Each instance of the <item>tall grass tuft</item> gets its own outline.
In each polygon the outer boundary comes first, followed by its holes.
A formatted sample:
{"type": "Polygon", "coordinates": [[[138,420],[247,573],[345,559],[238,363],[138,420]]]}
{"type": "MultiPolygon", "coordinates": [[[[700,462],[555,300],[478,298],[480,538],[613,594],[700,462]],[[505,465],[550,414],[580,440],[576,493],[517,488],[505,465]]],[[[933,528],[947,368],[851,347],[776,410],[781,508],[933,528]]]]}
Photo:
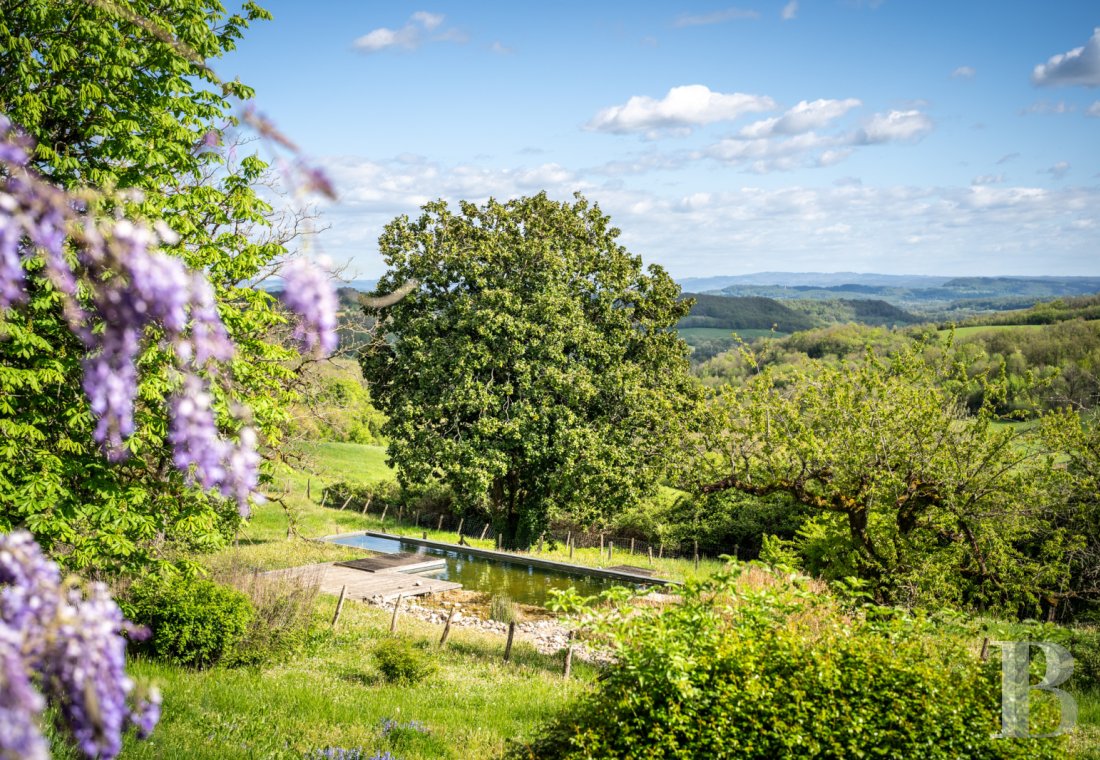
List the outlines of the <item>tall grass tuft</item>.
{"type": "Polygon", "coordinates": [[[247,630],[236,648],[232,661],[233,665],[259,665],[287,658],[298,652],[305,643],[313,624],[319,591],[320,576],[302,576],[264,575],[258,571],[233,568],[219,575],[220,580],[244,593],[251,600],[255,613],[247,630]]]}

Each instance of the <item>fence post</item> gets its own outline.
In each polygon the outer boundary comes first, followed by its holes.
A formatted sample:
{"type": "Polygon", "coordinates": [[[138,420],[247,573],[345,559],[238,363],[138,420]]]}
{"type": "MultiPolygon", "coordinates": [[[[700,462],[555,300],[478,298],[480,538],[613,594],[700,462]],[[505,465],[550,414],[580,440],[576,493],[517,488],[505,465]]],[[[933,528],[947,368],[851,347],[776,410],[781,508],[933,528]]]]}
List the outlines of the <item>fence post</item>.
{"type": "Polygon", "coordinates": [[[398,610],[403,596],[399,594],[396,600],[391,620],[390,631],[391,634],[395,633],[397,624],[398,610]]]}
{"type": "Polygon", "coordinates": [[[456,607],[452,605],[446,620],[445,624],[439,644],[441,648],[445,645],[450,632],[452,619],[455,613],[456,607]]]}
{"type": "Polygon", "coordinates": [[[486,535],[489,528],[489,523],[487,522],[484,526],[480,536],[479,540],[484,540],[486,535]]]}
{"type": "Polygon", "coordinates": [[[574,631],[570,630],[567,637],[567,643],[563,671],[563,679],[570,679],[573,653],[573,647],[572,643],[574,635],[574,631]]]}
{"type": "Polygon", "coordinates": [[[311,478],[307,478],[307,500],[311,500],[311,478]]]}
{"type": "Polygon", "coordinates": [[[608,545],[608,552],[607,554],[609,563],[613,558],[614,542],[609,540],[608,545]]]}
{"type": "Polygon", "coordinates": [[[544,540],[544,533],[540,535],[538,543],[537,553],[541,554],[543,552],[544,540]]]}
{"type": "Polygon", "coordinates": [[[342,511],[347,507],[353,497],[350,494],[343,504],[340,509],[342,511]]]}
{"type": "Polygon", "coordinates": [[[442,529],[444,519],[445,515],[441,514],[439,517],[437,528],[437,531],[441,531],[442,529]]]}
{"type": "Polygon", "coordinates": [[[635,551],[635,539],[633,536],[630,541],[630,548],[629,552],[632,556],[633,555],[635,551]]]}
{"type": "Polygon", "coordinates": [[[648,555],[649,563],[652,568],[653,564],[653,555],[652,546],[647,547],[648,551],[648,555]]]}
{"type": "Polygon", "coordinates": [[[604,552],[605,548],[604,536],[602,532],[599,534],[600,540],[600,551],[601,557],[604,552]]]}
{"type": "Polygon", "coordinates": [[[421,515],[419,511],[418,510],[415,514],[415,521],[414,526],[415,528],[419,528],[419,522],[421,515]]]}
{"type": "Polygon", "coordinates": [[[457,533],[461,540],[463,533],[464,517],[461,517],[459,523],[457,533]]]}
{"type": "Polygon", "coordinates": [[[573,560],[573,554],[575,542],[571,542],[570,544],[569,542],[569,558],[573,560]]]}
{"type": "Polygon", "coordinates": [[[347,586],[344,584],[341,589],[336,607],[334,616],[331,625],[334,629],[340,617],[344,603],[347,586]]]}
{"type": "Polygon", "coordinates": [[[694,565],[694,569],[698,572],[699,563],[698,540],[696,538],[694,541],[694,549],[693,553],[694,565]]]}
{"type": "Polygon", "coordinates": [[[382,527],[384,528],[385,521],[386,517],[386,514],[388,510],[388,504],[386,504],[383,510],[381,515],[381,519],[382,527]]]}
{"type": "Polygon", "coordinates": [[[515,621],[509,623],[507,641],[503,659],[506,662],[510,661],[511,654],[515,629],[515,621]]]}
{"type": "Polygon", "coordinates": [[[325,504],[327,499],[328,492],[328,489],[324,489],[326,490],[323,490],[322,499],[320,505],[322,508],[325,504]]]}

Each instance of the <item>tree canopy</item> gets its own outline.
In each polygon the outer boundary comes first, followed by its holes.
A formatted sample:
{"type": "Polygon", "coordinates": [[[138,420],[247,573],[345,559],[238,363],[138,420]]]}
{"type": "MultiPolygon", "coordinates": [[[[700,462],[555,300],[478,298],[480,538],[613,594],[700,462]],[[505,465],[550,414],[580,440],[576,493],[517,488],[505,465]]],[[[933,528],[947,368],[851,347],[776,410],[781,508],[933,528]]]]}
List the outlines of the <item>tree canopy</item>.
{"type": "MultiPolygon", "coordinates": [[[[242,423],[232,411],[242,404],[252,409],[252,422],[269,444],[279,442],[289,375],[283,362],[295,354],[269,341],[272,329],[283,321],[270,296],[247,287],[247,281],[286,252],[269,226],[270,208],[253,189],[266,167],[254,154],[229,163],[216,145],[223,130],[234,123],[229,97],[250,97],[251,90],[237,82],[221,82],[204,63],[231,49],[250,22],[268,15],[252,2],[232,16],[216,0],[140,1],[122,4],[33,0],[6,4],[0,22],[0,111],[24,128],[36,145],[29,169],[63,187],[100,189],[97,212],[165,223],[179,241],[163,248],[209,276],[215,291],[217,310],[239,352],[218,374],[213,403],[220,425],[231,436],[242,423]]],[[[205,545],[216,541],[236,524],[236,507],[188,485],[173,468],[165,401],[179,386],[170,352],[153,325],[146,330],[135,416],[138,431],[125,442],[130,457],[121,465],[106,463],[94,438],[96,421],[80,386],[86,347],[70,332],[63,295],[32,257],[26,259],[28,303],[0,315],[0,531],[27,526],[45,547],[74,567],[138,565],[147,562],[164,539],[182,538],[205,545]]],[[[71,266],[81,265],[72,251],[71,266]]]]}
{"type": "Polygon", "coordinates": [[[870,353],[861,361],[832,365],[816,361],[788,374],[782,387],[768,368],[739,386],[724,386],[711,408],[710,431],[698,439],[700,455],[694,490],[704,497],[729,489],[760,495],[784,492],[810,508],[815,516],[800,529],[796,547],[806,569],[829,578],[862,577],[871,583],[879,601],[912,605],[992,607],[1031,614],[1067,583],[1064,555],[1074,538],[1065,531],[1038,531],[1050,501],[1044,487],[1051,475],[1051,458],[1043,457],[1037,437],[1012,426],[994,424],[995,391],[977,414],[969,415],[958,397],[971,380],[950,365],[933,368],[912,348],[885,360],[870,353]]]}
{"type": "Polygon", "coordinates": [[[578,195],[573,203],[552,201],[545,193],[501,203],[491,200],[482,207],[464,201],[455,213],[443,200],[427,204],[418,220],[401,216],[385,227],[379,246],[389,268],[377,289],[384,294],[413,279],[419,284],[406,298],[383,310],[378,335],[361,360],[379,407],[389,416],[382,432],[390,439],[389,454],[406,484],[438,478],[452,486],[459,504],[487,509],[508,547],[526,546],[539,536],[553,513],[588,523],[651,492],[679,434],[677,428],[696,398],[683,344],[671,329],[691,306],[678,298],[680,289],[659,266],[648,267],[617,242],[618,232],[599,208],[578,195]]]}

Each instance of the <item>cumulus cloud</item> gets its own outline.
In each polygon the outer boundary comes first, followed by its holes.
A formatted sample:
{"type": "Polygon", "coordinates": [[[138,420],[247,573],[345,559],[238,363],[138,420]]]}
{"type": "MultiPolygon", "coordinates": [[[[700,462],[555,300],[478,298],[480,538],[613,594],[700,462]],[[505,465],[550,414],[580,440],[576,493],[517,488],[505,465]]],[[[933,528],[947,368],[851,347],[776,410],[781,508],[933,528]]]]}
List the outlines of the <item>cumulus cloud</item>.
{"type": "Polygon", "coordinates": [[[1064,53],[1052,56],[1046,63],[1035,66],[1031,77],[1033,84],[1041,86],[1060,86],[1077,85],[1087,87],[1100,87],[1100,27],[1097,27],[1086,44],[1064,53]]]}
{"type": "Polygon", "coordinates": [[[781,15],[782,20],[787,21],[795,19],[799,8],[798,0],[791,0],[782,8],[781,15]]]}
{"type": "Polygon", "coordinates": [[[599,205],[623,231],[621,242],[648,262],[663,264],[676,276],[746,272],[773,269],[792,271],[881,271],[897,273],[964,274],[978,272],[1024,274],[1077,274],[1095,270],[1095,208],[1100,207],[1100,186],[1044,188],[996,184],[967,187],[865,186],[852,177],[824,187],[744,187],[720,191],[710,188],[663,190],[651,185],[642,190],[618,181],[605,182],[553,162],[510,168],[491,168],[469,164],[451,165],[421,157],[381,160],[341,155],[325,162],[344,202],[324,209],[331,228],[322,233],[319,242],[335,259],[350,258],[363,276],[377,276],[384,269],[374,246],[383,226],[398,214],[415,214],[419,206],[431,199],[485,201],[488,197],[509,198],[545,190],[552,198],[568,201],[577,189],[599,205]],[[690,255],[684,254],[686,240],[691,239],[690,255]]]}
{"type": "Polygon", "coordinates": [[[694,15],[686,14],[679,16],[673,24],[677,27],[686,27],[719,24],[734,20],[749,20],[758,19],[760,14],[754,10],[733,7],[726,9],[705,14],[694,15]]]}
{"type": "Polygon", "coordinates": [[[414,50],[421,46],[429,34],[434,41],[443,41],[466,42],[466,35],[458,29],[436,30],[440,28],[445,18],[443,15],[422,11],[418,11],[412,14],[408,22],[398,30],[382,27],[373,30],[355,40],[354,47],[361,52],[369,54],[391,49],[414,50]]]}
{"type": "Polygon", "coordinates": [[[791,170],[800,168],[833,166],[843,161],[861,147],[900,142],[916,142],[933,129],[932,120],[920,111],[893,111],[872,116],[862,128],[828,131],[827,127],[850,110],[861,105],[857,99],[804,101],[781,116],[755,122],[733,136],[722,139],[699,152],[695,157],[704,157],[756,173],[791,170]]]}
{"type": "Polygon", "coordinates": [[[779,134],[797,134],[825,127],[862,103],[858,99],[851,98],[842,100],[819,99],[812,101],[802,101],[781,116],[760,120],[743,128],[739,134],[744,137],[756,138],[779,134]]]}
{"type": "Polygon", "coordinates": [[[1086,115],[1093,117],[1100,117],[1100,101],[1096,101],[1092,103],[1086,111],[1086,115]]]}
{"type": "Polygon", "coordinates": [[[976,75],[976,71],[973,67],[967,66],[959,66],[951,72],[951,77],[954,78],[971,79],[976,75]]]}
{"type": "Polygon", "coordinates": [[[900,141],[918,141],[933,130],[934,124],[928,116],[919,110],[908,110],[904,111],[892,110],[885,114],[876,114],[860,131],[856,137],[857,142],[865,144],[873,144],[900,141]]]}
{"type": "Polygon", "coordinates": [[[732,121],[748,113],[775,110],[778,105],[769,97],[738,93],[727,93],[714,92],[704,85],[695,84],[671,88],[663,99],[658,100],[648,96],[633,96],[625,104],[608,107],[600,111],[584,127],[591,131],[600,131],[618,134],[641,133],[653,138],[663,134],[689,131],[694,127],[720,121],[732,121]]]}

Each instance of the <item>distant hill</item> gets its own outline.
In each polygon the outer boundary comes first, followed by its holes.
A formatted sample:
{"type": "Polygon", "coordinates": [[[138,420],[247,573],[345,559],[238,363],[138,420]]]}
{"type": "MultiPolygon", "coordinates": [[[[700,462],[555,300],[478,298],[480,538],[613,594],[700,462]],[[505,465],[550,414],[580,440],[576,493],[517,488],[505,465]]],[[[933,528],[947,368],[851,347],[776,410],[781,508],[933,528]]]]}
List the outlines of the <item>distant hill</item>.
{"type": "Polygon", "coordinates": [[[787,333],[808,329],[816,326],[813,319],[769,298],[759,297],[731,297],[685,293],[684,298],[694,298],[696,302],[689,315],[681,320],[677,327],[684,328],[697,327],[720,328],[731,330],[745,329],[768,330],[774,327],[780,332],[787,333]]]}
{"type": "MultiPolygon", "coordinates": [[[[724,283],[721,288],[707,291],[710,295],[734,297],[764,297],[786,302],[809,299],[821,301],[850,300],[881,300],[930,320],[957,319],[1001,310],[1025,308],[1041,301],[1059,297],[1079,296],[1100,292],[1100,277],[1070,277],[1048,276],[1016,277],[949,277],[907,276],[849,273],[772,273],[696,279],[709,284],[724,283]]],[[[683,280],[685,287],[694,281],[683,280]]]]}
{"type": "Polygon", "coordinates": [[[814,320],[818,325],[857,323],[873,326],[901,326],[925,322],[924,318],[908,312],[880,299],[833,299],[831,300],[805,300],[789,301],[785,304],[793,310],[804,314],[814,320]]]}

